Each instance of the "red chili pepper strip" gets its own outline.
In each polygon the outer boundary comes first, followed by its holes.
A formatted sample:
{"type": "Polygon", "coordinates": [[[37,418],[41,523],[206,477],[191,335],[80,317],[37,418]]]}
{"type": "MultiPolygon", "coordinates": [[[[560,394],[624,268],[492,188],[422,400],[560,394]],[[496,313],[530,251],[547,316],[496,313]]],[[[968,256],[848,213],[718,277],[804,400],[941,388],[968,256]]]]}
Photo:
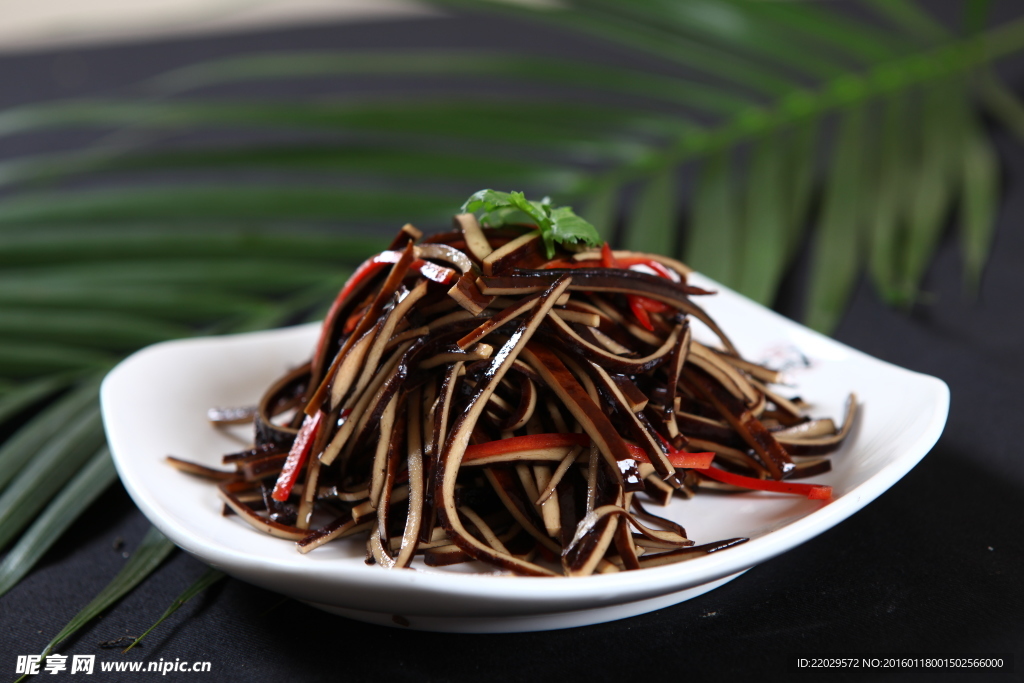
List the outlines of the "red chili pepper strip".
{"type": "Polygon", "coordinates": [[[730,473],[720,469],[710,467],[705,469],[697,469],[701,475],[720,482],[748,489],[800,495],[805,495],[808,499],[827,500],[832,497],[832,487],[828,486],[812,484],[792,483],[784,481],[766,480],[730,473]]]}
{"type": "MultiPolygon", "coordinates": [[[[627,300],[631,310],[642,327],[648,331],[654,332],[654,328],[651,322],[647,311],[652,309],[646,309],[641,301],[642,297],[634,295],[627,295],[627,300]]],[[[602,247],[601,252],[601,262],[603,267],[608,268],[621,268],[612,251],[609,244],[605,242],[602,247]]]]}
{"type": "Polygon", "coordinates": [[[367,307],[365,306],[352,313],[346,321],[342,331],[346,335],[351,333],[355,329],[365,312],[367,307]]]}
{"type": "Polygon", "coordinates": [[[635,296],[631,297],[636,299],[639,306],[644,310],[648,312],[661,313],[665,313],[674,310],[670,306],[660,301],[640,296],[635,296]]]}
{"type": "Polygon", "coordinates": [[[679,281],[678,276],[674,276],[664,265],[656,261],[648,259],[618,259],[619,265],[629,268],[635,265],[642,265],[648,268],[658,275],[671,281],[679,281]]]}
{"type": "Polygon", "coordinates": [[[360,264],[347,281],[333,302],[325,317],[320,336],[317,343],[313,358],[319,358],[321,354],[328,335],[340,310],[350,294],[359,284],[383,268],[387,263],[379,260],[379,255],[369,259],[360,264]]]}
{"type": "Polygon", "coordinates": [[[676,469],[696,469],[703,470],[709,468],[716,454],[713,452],[692,452],[678,451],[667,456],[669,461],[676,469]]]}
{"type": "Polygon", "coordinates": [[[575,446],[586,446],[590,444],[590,438],[587,434],[565,433],[545,433],[515,437],[479,444],[468,445],[462,460],[467,461],[522,451],[575,446]]]}
{"type": "MultiPolygon", "coordinates": [[[[525,451],[578,446],[589,446],[591,442],[589,435],[573,433],[545,433],[510,438],[479,444],[474,444],[467,447],[463,460],[465,462],[483,458],[525,451]]],[[[668,459],[675,468],[697,469],[703,470],[709,467],[715,456],[714,452],[693,453],[682,451],[671,451],[668,459]]],[[[626,443],[633,459],[639,463],[650,463],[649,458],[641,446],[626,443]]]]}
{"type": "MultiPolygon", "coordinates": [[[[710,467],[715,456],[715,452],[700,452],[692,453],[684,451],[674,451],[670,449],[668,457],[669,462],[677,469],[694,469],[703,470],[710,467]]],[[[639,463],[649,463],[650,459],[642,447],[634,444],[626,444],[629,450],[634,459],[639,463]]]]}
{"type": "Polygon", "coordinates": [[[286,459],[271,496],[276,500],[283,502],[287,500],[309,455],[315,437],[321,422],[322,411],[318,411],[314,417],[306,416],[286,459]]]}
{"type": "Polygon", "coordinates": [[[418,272],[424,277],[432,281],[442,284],[449,284],[456,278],[457,274],[455,270],[426,261],[421,259],[417,259],[410,264],[410,269],[418,272]]]}
{"type": "Polygon", "coordinates": [[[542,269],[569,269],[589,267],[593,267],[593,263],[588,261],[579,262],[570,260],[566,260],[553,260],[543,265],[542,269]]]}
{"type": "Polygon", "coordinates": [[[627,299],[631,310],[635,317],[642,327],[648,331],[654,332],[654,327],[650,320],[647,310],[640,301],[641,297],[634,295],[627,295],[627,299]]]}
{"type": "MultiPolygon", "coordinates": [[[[395,263],[402,257],[402,251],[385,251],[361,263],[345,284],[332,304],[325,318],[320,338],[317,344],[314,358],[319,358],[325,341],[325,336],[333,327],[338,312],[353,290],[366,279],[371,277],[388,265],[395,263]]],[[[442,284],[450,284],[455,278],[457,274],[455,270],[418,258],[410,264],[410,269],[419,273],[429,280],[442,284]]],[[[350,333],[358,323],[361,312],[357,312],[347,320],[343,333],[350,333]]]]}
{"type": "Polygon", "coordinates": [[[602,266],[606,268],[618,268],[619,266],[609,245],[606,241],[601,248],[601,258],[602,266]]]}

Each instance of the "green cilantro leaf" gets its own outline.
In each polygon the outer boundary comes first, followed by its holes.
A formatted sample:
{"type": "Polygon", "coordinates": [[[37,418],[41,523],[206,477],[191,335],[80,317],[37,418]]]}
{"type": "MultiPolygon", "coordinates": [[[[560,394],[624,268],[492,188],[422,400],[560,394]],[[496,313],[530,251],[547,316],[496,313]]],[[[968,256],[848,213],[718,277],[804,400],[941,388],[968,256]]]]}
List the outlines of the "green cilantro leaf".
{"type": "Polygon", "coordinates": [[[487,189],[475,193],[461,206],[461,211],[478,214],[483,225],[494,227],[515,222],[529,222],[537,225],[546,248],[548,258],[555,258],[555,244],[581,243],[596,247],[601,245],[601,239],[595,227],[574,213],[571,207],[555,207],[547,196],[539,202],[527,200],[522,192],[503,192],[487,189]]]}

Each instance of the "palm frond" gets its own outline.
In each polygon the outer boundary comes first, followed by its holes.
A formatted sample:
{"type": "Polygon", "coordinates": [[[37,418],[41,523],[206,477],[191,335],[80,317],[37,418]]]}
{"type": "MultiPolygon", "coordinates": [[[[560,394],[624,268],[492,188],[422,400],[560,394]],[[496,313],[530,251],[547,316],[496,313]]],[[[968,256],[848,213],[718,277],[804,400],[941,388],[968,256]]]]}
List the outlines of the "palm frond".
{"type": "MultiPolygon", "coordinates": [[[[385,244],[373,229],[342,234],[326,226],[374,226],[411,220],[437,226],[470,191],[489,185],[551,193],[561,203],[573,203],[609,238],[643,251],[675,252],[698,269],[761,302],[770,303],[806,239],[812,242],[806,322],[826,332],[834,329],[862,270],[889,302],[912,304],[950,213],[957,207],[966,286],[978,288],[998,211],[999,163],[978,119],[979,105],[1024,140],[1024,105],[992,75],[994,60],[1024,49],[1024,19],[985,29],[986,1],[969,1],[962,35],[942,25],[910,0],[861,0],[881,23],[863,21],[827,5],[733,0],[566,0],[553,9],[477,0],[436,0],[443,7],[498,16],[528,30],[532,22],[598,39],[659,66],[646,69],[538,54],[467,50],[386,50],[256,54],[188,66],[141,83],[136,97],[55,102],[0,111],[0,137],[53,129],[86,129],[107,135],[90,148],[0,160],[0,422],[64,391],[0,447],[0,545],[12,542],[22,528],[50,544],[88,501],[69,507],[70,491],[107,482],[95,408],[95,374],[138,345],[192,334],[255,329],[317,314],[357,262],[385,244]],[[440,79],[447,96],[395,92],[309,101],[261,101],[210,96],[211,89],[236,83],[330,77],[371,79],[383,85],[410,77],[440,79]],[[195,142],[189,133],[246,130],[248,142],[195,142]],[[681,178],[697,177],[692,189],[682,187],[681,178]]],[[[152,537],[143,556],[82,614],[92,616],[144,577],[170,550],[165,538],[152,537]]],[[[0,571],[0,585],[10,588],[38,556],[38,550],[0,571]]]]}
{"type": "Polygon", "coordinates": [[[63,533],[116,478],[117,474],[108,450],[105,445],[88,461],[45,510],[25,532],[0,563],[0,596],[7,592],[23,578],[58,540],[63,533]]]}
{"type": "Polygon", "coordinates": [[[126,653],[140,643],[150,633],[188,601],[205,590],[226,577],[225,573],[209,567],[200,577],[183,591],[162,614],[157,621],[131,643],[122,653],[126,653]]]}
{"type": "MultiPolygon", "coordinates": [[[[76,614],[50,641],[41,653],[44,658],[53,652],[58,645],[123,597],[154,571],[176,547],[155,528],[150,528],[146,535],[123,568],[99,594],[76,614]]],[[[22,676],[18,682],[26,677],[22,676]]]]}
{"type": "Polygon", "coordinates": [[[998,160],[990,143],[973,124],[968,131],[961,168],[964,193],[961,210],[961,237],[964,254],[964,270],[965,284],[971,292],[978,290],[981,275],[994,232],[995,213],[998,202],[998,160]]]}
{"type": "Polygon", "coordinates": [[[739,191],[732,168],[732,155],[726,152],[719,152],[711,155],[703,166],[693,205],[691,224],[686,245],[682,252],[692,262],[701,264],[700,271],[721,282],[735,284],[740,271],[739,256],[740,239],[739,230],[739,191]]]}
{"type": "Polygon", "coordinates": [[[643,188],[636,201],[636,208],[631,214],[625,237],[625,245],[628,249],[651,253],[671,253],[675,250],[674,239],[677,221],[676,170],[673,166],[668,166],[660,172],[654,175],[643,188]]]}

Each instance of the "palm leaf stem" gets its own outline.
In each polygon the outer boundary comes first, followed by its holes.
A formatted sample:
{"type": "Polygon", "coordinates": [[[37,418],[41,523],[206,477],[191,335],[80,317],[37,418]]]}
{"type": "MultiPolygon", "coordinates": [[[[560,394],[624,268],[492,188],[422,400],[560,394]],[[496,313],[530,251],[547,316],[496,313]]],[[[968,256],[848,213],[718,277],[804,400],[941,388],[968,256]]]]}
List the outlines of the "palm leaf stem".
{"type": "Polygon", "coordinates": [[[192,584],[181,593],[163,613],[157,621],[131,643],[121,654],[125,654],[137,645],[148,635],[189,600],[226,577],[225,573],[212,568],[208,569],[192,584]]]}
{"type": "MultiPolygon", "coordinates": [[[[122,569],[98,595],[71,619],[65,627],[47,644],[42,653],[43,658],[52,653],[57,645],[116,602],[134,588],[162,563],[175,547],[173,543],[160,533],[155,527],[151,527],[139,546],[122,569]]],[[[25,675],[17,680],[23,680],[25,675]]]]}
{"type": "Polygon", "coordinates": [[[970,71],[1024,47],[1024,19],[1019,19],[975,37],[964,39],[914,55],[878,65],[862,74],[852,74],[826,82],[816,91],[794,91],[770,107],[752,109],[717,126],[684,135],[666,149],[651,151],[632,161],[597,175],[569,192],[570,196],[585,196],[599,183],[621,184],[640,179],[667,166],[694,160],[763,136],[773,130],[797,125],[808,119],[822,116],[831,112],[863,105],[866,101],[970,71]]]}

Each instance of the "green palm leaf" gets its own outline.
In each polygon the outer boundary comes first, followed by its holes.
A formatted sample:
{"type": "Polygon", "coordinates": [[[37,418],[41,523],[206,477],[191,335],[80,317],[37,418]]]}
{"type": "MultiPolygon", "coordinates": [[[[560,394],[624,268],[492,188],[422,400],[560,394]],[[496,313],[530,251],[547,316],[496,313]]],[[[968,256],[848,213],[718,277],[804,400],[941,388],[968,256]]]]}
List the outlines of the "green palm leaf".
{"type": "Polygon", "coordinates": [[[733,175],[731,154],[720,152],[711,156],[704,165],[697,185],[687,243],[682,255],[693,263],[699,263],[702,272],[724,283],[736,283],[740,269],[739,258],[740,237],[737,192],[733,175]]]}
{"type": "Polygon", "coordinates": [[[859,257],[864,241],[864,229],[866,222],[866,208],[862,201],[864,187],[867,183],[870,160],[862,143],[866,126],[866,112],[862,107],[850,111],[842,121],[836,145],[834,164],[827,182],[820,226],[815,240],[810,292],[806,315],[809,324],[820,329],[833,329],[838,322],[856,280],[859,257]]]}
{"type": "MultiPolygon", "coordinates": [[[[154,571],[176,547],[155,528],[150,528],[139,546],[122,569],[100,593],[84,607],[51,639],[42,652],[43,657],[53,652],[58,645],[123,597],[154,571]]],[[[26,677],[22,675],[18,682],[26,677]]]]}
{"type": "Polygon", "coordinates": [[[676,201],[677,185],[674,167],[669,166],[652,178],[641,191],[637,199],[637,207],[632,213],[631,220],[626,233],[626,247],[633,250],[652,253],[673,253],[676,237],[677,213],[676,201]]]}
{"type": "Polygon", "coordinates": [[[971,292],[977,290],[994,231],[994,222],[998,199],[998,161],[989,141],[983,136],[975,125],[967,133],[961,171],[964,190],[961,212],[961,236],[964,253],[964,272],[965,284],[971,292]]]}
{"type": "Polygon", "coordinates": [[[788,231],[791,221],[786,200],[785,162],[781,139],[776,135],[767,137],[758,142],[753,152],[744,202],[745,212],[740,222],[740,246],[739,271],[736,281],[738,291],[761,303],[769,304],[783,273],[787,260],[788,231]]]}
{"type": "Polygon", "coordinates": [[[904,240],[903,232],[906,208],[904,199],[910,192],[909,186],[913,179],[913,155],[912,132],[916,126],[910,106],[909,98],[901,94],[892,97],[882,104],[883,112],[881,118],[881,153],[874,167],[875,173],[873,187],[874,201],[871,213],[870,269],[875,285],[889,303],[900,303],[901,293],[897,271],[898,267],[897,258],[904,240]]]}
{"type": "Polygon", "coordinates": [[[546,83],[565,87],[591,88],[628,95],[637,95],[718,113],[735,111],[750,103],[741,95],[700,84],[628,69],[548,58],[544,59],[493,53],[458,53],[402,51],[398,52],[365,51],[348,54],[323,52],[288,55],[275,54],[246,56],[185,68],[155,79],[150,86],[154,92],[162,94],[210,86],[226,82],[349,75],[374,76],[400,75],[483,76],[490,78],[546,83]]]}
{"type": "MultiPolygon", "coordinates": [[[[90,148],[0,160],[0,422],[64,390],[0,448],[0,545],[30,526],[22,542],[53,541],[86,503],[70,505],[72,493],[109,482],[100,448],[93,374],[141,344],[192,334],[257,329],[318,314],[356,263],[387,243],[377,227],[411,222],[439,226],[469,192],[486,184],[551,193],[559,203],[574,203],[604,236],[632,249],[679,254],[704,273],[769,304],[806,238],[812,242],[806,322],[826,332],[835,328],[863,271],[889,302],[912,304],[952,209],[957,206],[966,285],[977,289],[990,246],[998,206],[999,166],[978,118],[979,105],[1024,140],[1024,105],[993,76],[993,61],[1024,49],[1024,19],[985,30],[986,1],[966,3],[964,36],[949,30],[910,0],[862,0],[883,25],[860,20],[831,5],[733,0],[567,0],[552,8],[474,0],[437,0],[440,6],[532,21],[608,42],[655,66],[644,70],[576,59],[474,50],[329,52],[247,55],[183,68],[140,84],[140,96],[56,102],[0,111],[0,137],[50,129],[86,129],[111,134],[90,148]],[[208,94],[212,87],[242,82],[336,77],[372,79],[384,94],[303,101],[254,101],[208,94]],[[448,99],[388,89],[397,77],[439,78],[474,90],[448,99]],[[245,130],[257,140],[247,143],[195,142],[188,133],[245,130]],[[692,192],[679,192],[678,178],[697,177],[692,192]]],[[[170,548],[165,538],[152,537],[138,561],[73,622],[79,626],[151,572],[170,548]]],[[[0,585],[11,587],[34,561],[32,553],[15,555],[0,585]]]]}
{"type": "Polygon", "coordinates": [[[140,643],[143,639],[189,600],[226,577],[224,573],[209,567],[197,580],[183,591],[172,603],[152,626],[134,640],[122,653],[126,653],[140,643]]]}
{"type": "Polygon", "coordinates": [[[26,531],[0,564],[0,597],[22,579],[42,557],[59,539],[64,532],[117,477],[109,452],[104,446],[89,460],[46,509],[26,531]]]}
{"type": "Polygon", "coordinates": [[[915,180],[911,187],[911,200],[908,213],[908,227],[899,274],[901,281],[901,300],[907,303],[912,302],[926,268],[936,247],[945,218],[953,197],[951,186],[955,178],[954,171],[962,155],[966,118],[963,99],[953,96],[947,88],[935,87],[928,92],[925,98],[921,125],[920,158],[915,180]]]}

